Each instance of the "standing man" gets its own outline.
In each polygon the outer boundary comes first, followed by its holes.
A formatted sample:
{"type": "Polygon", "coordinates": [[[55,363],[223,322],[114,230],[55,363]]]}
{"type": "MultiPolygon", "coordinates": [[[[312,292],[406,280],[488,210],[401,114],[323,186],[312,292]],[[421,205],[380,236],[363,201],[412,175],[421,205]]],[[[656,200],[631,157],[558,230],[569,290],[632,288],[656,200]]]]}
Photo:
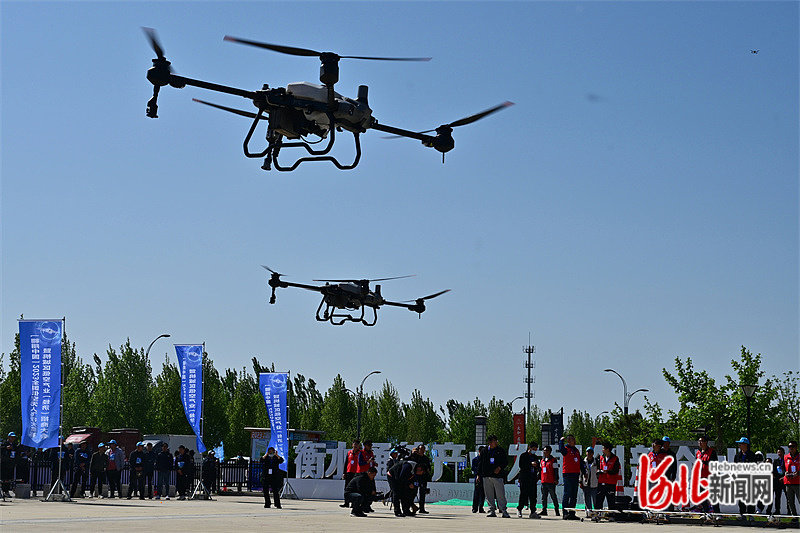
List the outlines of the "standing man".
{"type": "MultiPolygon", "coordinates": [[[[574,435],[569,435],[560,438],[559,445],[559,451],[562,455],[562,472],[564,484],[564,491],[562,505],[563,509],[570,508],[575,508],[577,501],[577,493],[579,486],[579,478],[583,470],[583,466],[581,461],[580,452],[575,445],[575,439],[574,435]]],[[[561,519],[570,520],[578,519],[574,511],[567,511],[565,510],[561,519]]]]}
{"type": "Polygon", "coordinates": [[[156,457],[156,490],[157,498],[159,499],[163,497],[166,501],[170,499],[169,492],[169,476],[174,464],[173,457],[168,448],[168,444],[166,442],[162,442],[162,448],[156,457]]]}
{"type": "MultiPolygon", "coordinates": [[[[358,463],[360,459],[361,444],[359,439],[354,440],[352,449],[347,452],[345,473],[342,475],[345,482],[345,490],[351,479],[355,476],[358,471],[358,463]]],[[[345,508],[349,507],[349,505],[345,499],[344,503],[339,506],[345,508]]]]}
{"type": "Polygon", "coordinates": [[[485,452],[486,448],[485,446],[479,446],[477,454],[471,463],[471,470],[475,477],[474,482],[473,498],[472,513],[485,513],[484,508],[485,494],[483,488],[483,482],[480,471],[482,456],[485,452]]]}
{"type": "Polygon", "coordinates": [[[179,495],[178,500],[186,500],[186,495],[188,482],[187,481],[187,464],[189,459],[185,446],[180,445],[177,450],[175,459],[176,481],[176,491],[179,495]]]}
{"type": "MultiPolygon", "coordinates": [[[[787,503],[787,514],[798,517],[798,508],[795,502],[800,503],[800,452],[798,452],[798,445],[797,441],[790,441],[788,445],[789,452],[784,456],[784,464],[785,470],[784,481],[787,503]]],[[[793,520],[797,522],[797,517],[793,520]]]]}
{"type": "Polygon", "coordinates": [[[97,488],[96,494],[99,499],[103,499],[102,487],[105,480],[108,463],[108,457],[105,452],[105,443],[99,443],[97,451],[92,454],[90,462],[90,482],[89,489],[90,497],[94,495],[95,484],[97,488]]]}
{"type": "Polygon", "coordinates": [[[613,453],[611,443],[603,442],[603,452],[597,462],[597,473],[598,485],[594,508],[599,509],[603,508],[604,498],[608,503],[608,509],[612,510],[616,510],[616,485],[620,472],[620,464],[617,456],[613,453]]]}
{"type": "Polygon", "coordinates": [[[271,488],[274,499],[275,508],[281,509],[280,496],[280,492],[283,486],[283,471],[278,467],[285,460],[277,454],[274,447],[269,447],[266,454],[260,459],[262,469],[261,474],[262,488],[265,502],[264,507],[269,509],[271,505],[269,493],[271,488]]]}
{"type": "Polygon", "coordinates": [[[81,497],[84,497],[84,487],[88,478],[91,455],[88,449],[86,439],[80,443],[79,449],[75,451],[74,459],[73,478],[72,486],[70,491],[73,497],[77,497],[77,488],[80,487],[80,491],[81,497]]]}
{"type": "Polygon", "coordinates": [[[420,514],[429,514],[429,512],[425,510],[425,501],[428,490],[427,484],[430,473],[431,462],[429,458],[426,454],[426,448],[424,444],[421,444],[414,449],[409,459],[413,461],[423,469],[423,474],[418,476],[419,486],[419,508],[417,512],[420,514]]]}
{"type": "Polygon", "coordinates": [[[147,498],[152,500],[153,494],[153,490],[154,474],[157,455],[151,442],[148,442],[145,448],[144,455],[144,475],[147,487],[147,498]]]}
{"type": "Polygon", "coordinates": [[[785,451],[782,447],[778,447],[777,452],[777,457],[771,462],[772,466],[773,486],[773,504],[768,505],[766,511],[766,515],[773,515],[773,505],[774,507],[774,514],[780,515],[781,504],[781,500],[784,493],[784,489],[783,478],[785,473],[784,458],[785,451]]]}
{"type": "Polygon", "coordinates": [[[134,493],[138,493],[140,500],[144,500],[144,478],[145,456],[143,443],[141,441],[136,443],[136,448],[131,454],[129,458],[130,472],[130,478],[127,499],[130,500],[134,493]]]}
{"type": "Polygon", "coordinates": [[[210,450],[202,465],[202,479],[208,493],[217,492],[216,485],[217,473],[219,462],[215,456],[214,450],[210,450]]]}
{"type": "MultiPolygon", "coordinates": [[[[757,462],[756,456],[750,449],[750,440],[746,437],[742,437],[736,442],[739,446],[739,450],[734,458],[734,463],[753,463],[757,462]]],[[[743,519],[745,513],[750,514],[755,514],[755,506],[747,505],[739,500],[738,504],[740,516],[740,519],[743,519]]]]}
{"type": "Polygon", "coordinates": [[[553,502],[556,516],[560,515],[559,504],[555,488],[558,482],[558,466],[556,460],[551,454],[552,450],[551,446],[547,445],[543,449],[543,457],[540,462],[541,472],[542,509],[541,516],[547,516],[548,494],[553,502]]]}
{"type": "Polygon", "coordinates": [[[678,464],[676,452],[675,450],[671,448],[671,442],[669,436],[663,436],[661,440],[663,441],[663,445],[662,449],[665,454],[673,458],[673,462],[671,466],[667,469],[666,474],[667,478],[671,481],[675,481],[677,476],[678,464]]]}
{"type": "Polygon", "coordinates": [[[504,489],[505,471],[508,462],[506,452],[498,444],[498,438],[494,435],[490,435],[487,440],[488,442],[488,448],[482,458],[481,471],[486,499],[489,505],[489,512],[486,517],[497,517],[495,509],[499,508],[503,518],[511,518],[507,511],[507,502],[504,489]]]}
{"type": "Polygon", "coordinates": [[[0,450],[0,481],[2,481],[2,492],[7,495],[15,478],[15,471],[16,465],[20,451],[19,445],[16,441],[17,437],[15,432],[9,432],[6,440],[3,444],[0,450]]]}
{"type": "Polygon", "coordinates": [[[107,474],[109,489],[109,498],[114,498],[115,488],[119,498],[123,498],[121,487],[121,472],[124,467],[125,459],[125,455],[122,449],[117,446],[117,441],[113,439],[109,441],[109,449],[106,453],[108,457],[108,461],[106,473],[107,474]]]}
{"type": "Polygon", "coordinates": [[[537,482],[539,478],[540,458],[534,453],[538,448],[538,443],[532,441],[528,446],[526,451],[518,457],[519,471],[519,481],[520,493],[517,514],[521,519],[524,506],[529,505],[530,511],[530,518],[540,518],[536,512],[537,496],[537,482]]]}
{"type": "Polygon", "coordinates": [[[591,447],[587,447],[584,460],[585,467],[582,475],[580,484],[583,491],[586,511],[592,510],[596,499],[598,484],[598,462],[594,457],[594,449],[591,447]]]}
{"type": "MultiPolygon", "coordinates": [[[[707,479],[710,475],[710,468],[709,463],[718,461],[718,455],[714,448],[708,445],[708,439],[705,435],[698,438],[698,444],[699,448],[695,455],[697,460],[701,462],[700,473],[700,477],[703,479],[707,479]]],[[[704,500],[701,504],[701,510],[706,513],[714,512],[717,513],[721,512],[718,504],[716,504],[712,507],[708,500],[704,500]]]]}

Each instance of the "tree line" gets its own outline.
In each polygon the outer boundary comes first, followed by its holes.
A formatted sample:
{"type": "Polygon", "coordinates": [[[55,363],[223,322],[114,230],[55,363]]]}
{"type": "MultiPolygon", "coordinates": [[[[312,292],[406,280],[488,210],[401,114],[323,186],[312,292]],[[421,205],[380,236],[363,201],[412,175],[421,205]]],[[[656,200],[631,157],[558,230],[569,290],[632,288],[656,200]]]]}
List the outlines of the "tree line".
{"type": "MultiPolygon", "coordinates": [[[[594,417],[585,411],[573,411],[565,422],[566,433],[574,433],[579,444],[589,445],[594,437],[630,447],[668,434],[673,439],[695,439],[701,429],[723,449],[742,436],[746,423],[745,401],[738,383],[760,383],[751,403],[751,423],[754,446],[769,451],[800,435],[797,374],[791,371],[765,379],[760,354],[754,355],[743,347],[740,355],[730,363],[735,376],[728,375],[719,383],[704,370],[696,371],[691,358],[675,358],[675,371],[662,370],[665,379],[677,393],[680,409],[664,413],[657,402],[646,397],[644,411],[625,415],[617,404],[606,417],[594,417]]],[[[96,426],[105,431],[126,427],[139,429],[144,433],[192,434],[181,404],[179,368],[167,357],[156,375],[144,349],[133,347],[129,340],[116,349],[109,345],[104,362],[96,353],[88,364],[77,354],[75,344],[65,337],[62,343],[63,375],[63,422],[65,436],[73,426],[96,426]]],[[[486,404],[479,397],[467,402],[451,399],[438,408],[416,388],[406,404],[392,383],[386,379],[378,391],[363,397],[361,435],[377,442],[453,442],[465,444],[469,451],[475,447],[475,416],[487,416],[487,433],[496,434],[504,447],[514,440],[510,403],[493,396],[486,404]]],[[[244,427],[269,427],[268,415],[258,387],[258,374],[275,370],[253,357],[249,368],[217,370],[209,354],[204,353],[204,440],[209,449],[224,443],[225,456],[250,455],[250,436],[244,427]]],[[[325,431],[324,439],[350,441],[356,436],[357,400],[339,374],[327,390],[321,392],[315,380],[294,372],[288,384],[289,422],[290,428],[325,431]]],[[[19,335],[5,369],[5,354],[0,357],[0,434],[21,433],[19,335]]],[[[527,417],[527,439],[541,441],[541,424],[549,421],[549,412],[534,405],[527,417]]]]}

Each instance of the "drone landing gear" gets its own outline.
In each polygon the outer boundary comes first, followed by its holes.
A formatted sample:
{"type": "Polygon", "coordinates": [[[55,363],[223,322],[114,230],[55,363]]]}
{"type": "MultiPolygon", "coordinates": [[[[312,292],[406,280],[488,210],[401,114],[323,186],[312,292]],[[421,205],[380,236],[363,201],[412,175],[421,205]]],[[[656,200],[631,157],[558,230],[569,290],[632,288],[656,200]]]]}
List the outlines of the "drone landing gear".
{"type": "MultiPolygon", "coordinates": [[[[265,158],[261,168],[267,171],[271,170],[273,163],[276,170],[285,172],[295,170],[302,162],[313,161],[328,161],[334,164],[340,170],[352,170],[358,165],[361,156],[360,133],[353,131],[356,156],[352,164],[346,165],[341,164],[335,157],[328,155],[335,143],[335,127],[329,130],[330,136],[326,147],[321,150],[315,150],[307,142],[283,142],[283,136],[268,127],[267,136],[268,147],[263,151],[255,153],[249,150],[250,141],[260,120],[266,120],[262,115],[264,111],[260,109],[253,122],[243,144],[244,156],[251,158],[265,158]],[[278,157],[280,150],[285,148],[303,147],[312,157],[299,157],[292,165],[284,166],[278,163],[278,157]]],[[[328,116],[330,124],[335,124],[333,117],[329,112],[328,116]]]]}
{"type": "Polygon", "coordinates": [[[352,322],[361,323],[366,326],[374,326],[377,322],[377,309],[373,307],[373,316],[371,321],[365,320],[365,306],[362,306],[360,316],[355,317],[349,314],[337,314],[336,311],[337,308],[326,303],[324,297],[318,308],[316,314],[316,321],[329,322],[333,325],[342,325],[348,322],[352,322]],[[324,312],[322,312],[323,305],[325,308],[324,312]]]}

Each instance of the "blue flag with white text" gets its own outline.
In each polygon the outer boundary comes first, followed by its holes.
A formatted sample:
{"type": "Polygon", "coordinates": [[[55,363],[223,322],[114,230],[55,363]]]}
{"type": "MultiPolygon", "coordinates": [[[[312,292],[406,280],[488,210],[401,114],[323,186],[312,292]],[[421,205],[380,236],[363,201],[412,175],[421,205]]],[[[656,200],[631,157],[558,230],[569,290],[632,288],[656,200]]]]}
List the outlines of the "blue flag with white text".
{"type": "Polygon", "coordinates": [[[259,386],[266,405],[270,422],[270,440],[268,446],[275,448],[279,456],[285,459],[280,465],[280,469],[288,472],[288,456],[289,450],[287,416],[287,387],[288,373],[260,373],[259,378],[259,386]]]}
{"type": "Polygon", "coordinates": [[[63,333],[63,321],[59,320],[19,320],[20,346],[21,398],[22,430],[21,444],[34,448],[50,448],[59,446],[60,407],[61,401],[61,345],[63,333]]]}
{"type": "Polygon", "coordinates": [[[175,345],[181,380],[181,398],[186,416],[197,437],[197,452],[202,453],[207,450],[202,440],[201,426],[203,394],[203,370],[202,365],[203,345],[175,345]]]}

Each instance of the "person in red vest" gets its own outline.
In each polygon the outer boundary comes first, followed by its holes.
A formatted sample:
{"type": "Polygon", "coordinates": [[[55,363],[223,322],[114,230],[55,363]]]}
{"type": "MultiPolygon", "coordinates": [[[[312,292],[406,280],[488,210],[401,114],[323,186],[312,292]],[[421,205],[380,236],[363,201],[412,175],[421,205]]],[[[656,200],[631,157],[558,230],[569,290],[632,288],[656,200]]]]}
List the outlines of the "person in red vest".
{"type": "MultiPolygon", "coordinates": [[[[561,438],[559,444],[559,451],[562,455],[562,471],[564,483],[564,489],[562,505],[563,509],[570,508],[574,509],[577,504],[577,494],[579,486],[579,478],[586,468],[581,459],[580,452],[575,445],[575,439],[574,435],[568,435],[561,438]]],[[[562,518],[565,520],[578,520],[575,511],[565,511],[562,518]]]]}
{"type": "MultiPolygon", "coordinates": [[[[784,464],[785,468],[784,481],[787,503],[787,514],[798,516],[798,509],[795,502],[800,502],[800,452],[798,452],[798,443],[795,441],[790,441],[788,445],[788,452],[784,457],[784,464]]],[[[797,522],[797,517],[792,522],[797,522]]]]}
{"type": "Polygon", "coordinates": [[[663,450],[664,441],[660,439],[655,439],[652,444],[652,451],[647,454],[649,458],[651,463],[651,468],[654,469],[670,455],[663,450]]]}
{"type": "Polygon", "coordinates": [[[613,447],[611,443],[605,442],[603,445],[603,452],[599,458],[597,470],[598,484],[597,493],[595,501],[595,509],[602,509],[605,498],[608,503],[608,509],[613,510],[617,509],[616,502],[616,484],[620,477],[620,463],[618,458],[612,451],[613,447]]]}
{"type": "MultiPolygon", "coordinates": [[[[696,457],[697,461],[701,461],[701,467],[700,474],[701,478],[706,479],[709,477],[710,473],[709,463],[713,461],[718,461],[718,455],[714,448],[708,445],[708,438],[705,436],[701,436],[698,440],[699,448],[696,453],[696,457]]],[[[712,507],[709,502],[706,500],[701,503],[701,510],[707,513],[712,511],[717,513],[721,512],[718,504],[712,507]]]]}
{"type": "MultiPolygon", "coordinates": [[[[372,449],[372,440],[365,440],[363,443],[363,448],[358,456],[356,472],[359,474],[369,472],[370,468],[377,467],[374,451],[372,449]]],[[[370,502],[366,501],[362,509],[366,512],[375,512],[371,507],[370,502]]]]}
{"type": "Polygon", "coordinates": [[[539,516],[547,516],[548,494],[553,502],[556,516],[560,516],[558,500],[555,488],[558,482],[558,465],[556,460],[551,454],[552,450],[551,446],[547,445],[543,448],[543,457],[540,462],[542,501],[542,511],[539,516]]]}
{"type": "MultiPolygon", "coordinates": [[[[358,465],[361,454],[361,445],[360,440],[357,439],[353,441],[353,448],[347,452],[346,461],[345,473],[342,475],[345,482],[345,490],[350,481],[351,481],[358,471],[358,465]]],[[[339,506],[345,508],[349,507],[348,501],[345,497],[344,503],[339,506]]]]}

